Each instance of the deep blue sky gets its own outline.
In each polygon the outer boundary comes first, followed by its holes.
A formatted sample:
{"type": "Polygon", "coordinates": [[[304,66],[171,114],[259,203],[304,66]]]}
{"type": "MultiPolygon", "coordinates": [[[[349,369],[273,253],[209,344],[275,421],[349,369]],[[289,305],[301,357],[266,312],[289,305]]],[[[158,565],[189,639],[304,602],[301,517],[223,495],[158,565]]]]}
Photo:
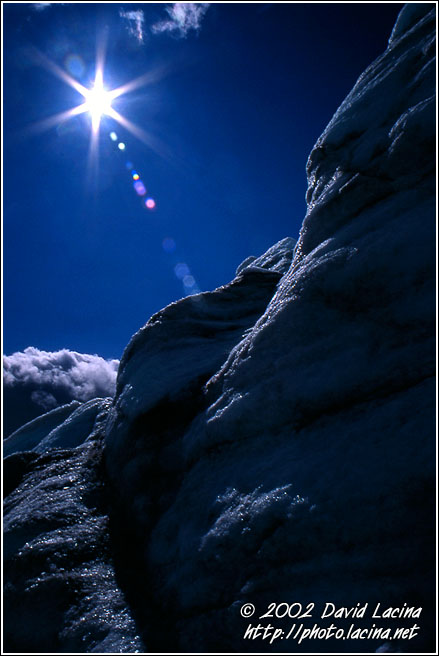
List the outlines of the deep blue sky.
{"type": "Polygon", "coordinates": [[[64,348],[118,358],[130,337],[155,312],[186,293],[173,268],[184,262],[203,291],[229,282],[238,264],[250,254],[258,255],[285,235],[297,238],[305,211],[305,164],[311,148],[364,68],[383,52],[401,4],[311,4],[212,4],[202,18],[199,31],[189,30],[184,38],[173,32],[152,33],[151,26],[166,18],[165,4],[56,4],[40,9],[30,4],[3,3],[4,156],[4,352],[8,354],[32,346],[51,351],[64,348]],[[111,89],[149,71],[164,70],[153,83],[114,101],[114,107],[164,145],[158,154],[108,117],[101,123],[98,180],[86,174],[91,122],[86,114],[42,132],[28,132],[28,128],[43,119],[79,104],[83,97],[34,60],[33,46],[64,69],[79,59],[73,69],[83,85],[89,86],[94,77],[96,37],[107,29],[108,41],[104,80],[111,89]],[[127,161],[131,162],[157,204],[154,211],[146,210],[134,191],[127,161]],[[143,44],[126,28],[135,24],[120,16],[121,11],[144,11],[143,44]],[[108,136],[113,129],[127,147],[123,153],[108,136]],[[175,252],[164,251],[163,238],[174,239],[175,252]]]}

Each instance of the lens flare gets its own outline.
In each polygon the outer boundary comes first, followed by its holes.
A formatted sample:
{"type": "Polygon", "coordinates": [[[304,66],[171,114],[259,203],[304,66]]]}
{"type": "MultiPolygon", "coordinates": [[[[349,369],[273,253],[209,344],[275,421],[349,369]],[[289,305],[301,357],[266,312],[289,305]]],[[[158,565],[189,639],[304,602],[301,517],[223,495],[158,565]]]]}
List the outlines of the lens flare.
{"type": "MultiPolygon", "coordinates": [[[[84,101],[76,106],[40,121],[31,127],[31,131],[39,131],[63,124],[68,120],[85,113],[89,114],[91,118],[91,129],[88,159],[88,171],[91,178],[96,176],[98,168],[98,159],[101,118],[107,116],[115,121],[137,138],[163,156],[169,156],[166,147],[155,136],[136,125],[116,111],[112,105],[114,100],[127,93],[152,83],[164,75],[166,68],[154,70],[119,87],[108,90],[104,84],[104,69],[107,39],[104,34],[97,42],[94,84],[88,88],[79,82],[74,76],[82,77],[86,68],[83,61],[78,55],[69,55],[64,62],[65,70],[36,49],[32,47],[31,51],[36,64],[43,66],[53,74],[80,94],[84,101]]],[[[133,168],[133,164],[129,160],[125,166],[131,173],[134,189],[139,196],[146,196],[147,190],[139,175],[133,168]]],[[[125,151],[126,145],[123,141],[119,141],[119,137],[114,130],[107,134],[120,151],[125,151]]],[[[148,210],[153,210],[157,207],[154,198],[149,197],[141,201],[148,210]]]]}
{"type": "Polygon", "coordinates": [[[190,275],[190,271],[188,265],[185,263],[178,263],[174,268],[174,272],[177,278],[183,280],[186,276],[190,275]]]}
{"type": "Polygon", "coordinates": [[[142,181],[138,180],[133,185],[136,192],[139,196],[144,196],[146,193],[146,189],[142,181]]]}
{"type": "Polygon", "coordinates": [[[85,70],[85,65],[83,60],[79,55],[71,54],[66,57],[65,62],[65,66],[71,75],[73,75],[76,79],[80,79],[83,75],[85,70]]]}
{"type": "Polygon", "coordinates": [[[192,289],[195,285],[195,280],[193,276],[189,274],[189,275],[184,276],[183,281],[184,286],[192,289]]]}

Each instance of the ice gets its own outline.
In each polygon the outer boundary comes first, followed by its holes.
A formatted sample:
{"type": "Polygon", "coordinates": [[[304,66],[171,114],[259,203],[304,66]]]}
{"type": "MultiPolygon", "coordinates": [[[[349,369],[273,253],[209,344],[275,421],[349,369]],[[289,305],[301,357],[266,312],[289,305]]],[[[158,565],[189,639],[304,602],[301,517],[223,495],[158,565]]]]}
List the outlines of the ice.
{"type": "Polygon", "coordinates": [[[389,46],[392,46],[399,38],[403,37],[420,21],[424,19],[426,11],[425,5],[421,3],[407,3],[400,13],[391,34],[389,41],[389,46]]]}
{"type": "Polygon", "coordinates": [[[39,443],[35,449],[39,453],[43,453],[54,448],[68,448],[80,445],[87,439],[93,439],[103,434],[103,426],[112,403],[112,399],[94,399],[83,404],[78,408],[59,426],[52,431],[39,443]]]}
{"type": "Polygon", "coordinates": [[[24,425],[9,436],[3,443],[3,452],[4,456],[8,456],[15,452],[32,450],[37,444],[55,428],[59,426],[73,411],[81,405],[79,401],[72,401],[72,402],[46,413],[24,425]]]}
{"type": "Polygon", "coordinates": [[[213,291],[189,297],[171,305],[152,317],[148,322],[131,340],[122,356],[117,379],[117,399],[110,413],[110,424],[107,430],[107,445],[109,467],[113,461],[118,470],[132,455],[126,444],[131,440],[128,434],[134,421],[138,423],[154,406],[159,407],[162,403],[186,405],[187,410],[192,404],[194,413],[198,408],[194,389],[199,388],[220,366],[230,350],[263,312],[281,277],[281,270],[286,270],[286,262],[291,260],[294,240],[284,239],[257,260],[258,264],[238,268],[239,273],[232,282],[213,291]]]}
{"type": "Polygon", "coordinates": [[[59,450],[37,457],[30,462],[21,482],[5,500],[4,523],[4,643],[6,651],[57,653],[61,651],[78,653],[110,651],[132,652],[144,650],[126,601],[117,584],[111,552],[105,490],[100,472],[102,444],[94,440],[73,450],[59,450]]]}
{"type": "Polygon", "coordinates": [[[258,257],[250,256],[239,265],[236,271],[236,275],[242,273],[245,269],[257,267],[264,268],[282,273],[286,272],[290,266],[293,258],[294,249],[297,242],[293,239],[288,237],[271,246],[265,253],[258,257]]]}
{"type": "MultiPolygon", "coordinates": [[[[411,31],[391,43],[388,50],[363,73],[350,93],[337,111],[311,152],[307,165],[308,185],[307,197],[308,208],[296,250],[304,256],[329,237],[339,237],[338,231],[346,225],[361,224],[362,212],[391,196],[393,205],[402,208],[405,203],[404,192],[413,189],[411,203],[417,204],[417,195],[425,190],[427,197],[431,196],[432,175],[435,163],[434,88],[431,81],[434,75],[435,59],[434,31],[435,13],[432,9],[426,15],[424,6],[423,17],[411,31]],[[400,134],[404,124],[404,138],[399,152],[395,147],[396,133],[400,134]],[[399,199],[395,194],[398,190],[402,193],[399,199]],[[352,221],[354,211],[356,221],[352,221]]],[[[374,227],[366,218],[369,230],[374,227]]]]}
{"type": "Polygon", "coordinates": [[[30,422],[15,432],[4,441],[3,452],[5,457],[19,452],[32,450],[38,453],[43,453],[54,448],[64,448],[77,446],[93,435],[96,424],[104,418],[111,404],[111,399],[95,399],[82,404],[74,401],[67,405],[52,411],[30,422]]]}

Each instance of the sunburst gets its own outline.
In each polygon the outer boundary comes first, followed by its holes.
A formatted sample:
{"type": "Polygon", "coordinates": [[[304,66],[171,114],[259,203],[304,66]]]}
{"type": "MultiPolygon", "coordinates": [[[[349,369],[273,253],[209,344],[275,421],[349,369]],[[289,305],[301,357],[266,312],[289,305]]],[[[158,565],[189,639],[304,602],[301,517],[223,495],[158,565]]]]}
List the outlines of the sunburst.
{"type": "Polygon", "coordinates": [[[102,70],[97,70],[95,79],[92,89],[82,92],[86,101],[83,105],[83,110],[89,112],[92,122],[92,129],[95,133],[99,128],[101,119],[103,115],[110,115],[112,110],[111,105],[113,98],[111,92],[109,92],[104,88],[103,81],[102,70]]]}
{"type": "Polygon", "coordinates": [[[94,81],[92,85],[88,88],[79,82],[63,69],[40,52],[35,52],[35,60],[79,93],[84,98],[83,102],[72,108],[39,121],[32,129],[44,130],[61,123],[81,114],[88,113],[91,119],[90,153],[93,158],[96,154],[99,132],[102,116],[108,116],[115,120],[137,138],[161,155],[165,155],[166,149],[158,138],[132,122],[112,107],[113,100],[141,87],[146,86],[162,78],[166,71],[165,67],[157,68],[114,89],[107,89],[104,83],[104,56],[102,47],[97,55],[94,81]]]}

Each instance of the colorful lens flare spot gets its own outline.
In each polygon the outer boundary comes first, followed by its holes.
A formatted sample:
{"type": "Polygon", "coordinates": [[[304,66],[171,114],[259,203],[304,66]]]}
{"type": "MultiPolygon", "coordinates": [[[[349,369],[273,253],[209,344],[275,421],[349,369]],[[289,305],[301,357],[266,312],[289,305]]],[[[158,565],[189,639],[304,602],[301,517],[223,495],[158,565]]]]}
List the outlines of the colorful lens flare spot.
{"type": "Polygon", "coordinates": [[[118,148],[122,151],[124,151],[126,147],[124,143],[122,142],[121,142],[118,144],[118,148]]]}
{"type": "Polygon", "coordinates": [[[132,177],[135,181],[139,180],[140,177],[139,174],[134,171],[132,173],[132,177]]]}
{"type": "Polygon", "coordinates": [[[117,141],[118,138],[116,133],[115,132],[111,132],[109,136],[112,141],[117,141]]]}
{"type": "Polygon", "coordinates": [[[144,196],[146,193],[146,189],[142,181],[138,180],[133,185],[136,192],[139,196],[144,196]]]}
{"type": "Polygon", "coordinates": [[[147,200],[146,198],[145,204],[146,208],[151,210],[155,208],[156,207],[156,203],[154,199],[152,198],[148,198],[147,200]]]}

